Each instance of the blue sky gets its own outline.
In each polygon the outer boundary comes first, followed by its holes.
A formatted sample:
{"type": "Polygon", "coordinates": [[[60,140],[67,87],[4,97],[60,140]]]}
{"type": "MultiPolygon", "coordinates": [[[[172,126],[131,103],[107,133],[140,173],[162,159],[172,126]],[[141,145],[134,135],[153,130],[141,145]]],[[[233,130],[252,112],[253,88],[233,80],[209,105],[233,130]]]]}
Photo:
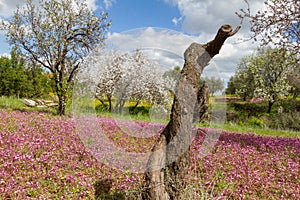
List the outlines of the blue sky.
{"type": "Polygon", "coordinates": [[[176,30],[180,30],[180,26],[176,26],[171,20],[176,16],[180,16],[180,13],[177,7],[166,3],[161,0],[120,0],[112,5],[112,7],[107,10],[108,13],[113,22],[111,29],[112,32],[120,32],[136,28],[147,27],[160,27],[172,29],[176,30]]]}
{"type": "MultiPolygon", "coordinates": [[[[121,32],[126,31],[137,28],[148,27],[158,27],[181,31],[181,27],[177,24],[176,26],[171,20],[175,17],[180,17],[180,13],[176,5],[174,5],[167,3],[162,0],[127,0],[103,1],[98,0],[93,2],[99,9],[95,12],[102,10],[108,12],[110,20],[111,18],[113,22],[111,29],[110,27],[110,32],[121,32]]],[[[20,4],[23,2],[20,0],[19,1],[9,0],[0,0],[0,13],[2,13],[5,8],[4,4],[10,2],[9,9],[4,12],[12,12],[16,4],[20,4]],[[12,4],[12,1],[14,1],[15,5],[12,4]],[[2,5],[1,2],[5,2],[2,5]]],[[[0,34],[0,55],[4,53],[9,53],[9,47],[5,41],[5,38],[3,34],[0,34]]],[[[6,18],[9,14],[5,14],[6,18]]]]}
{"type": "MultiPolygon", "coordinates": [[[[127,43],[122,38],[131,41],[131,48],[151,46],[153,48],[165,49],[181,56],[188,45],[194,41],[201,43],[205,43],[211,40],[215,36],[216,32],[221,25],[229,23],[235,28],[240,23],[240,19],[235,15],[235,12],[246,8],[245,0],[230,0],[226,1],[208,0],[87,0],[89,6],[98,12],[102,10],[108,12],[109,18],[112,19],[112,26],[109,31],[109,35],[113,40],[114,44],[118,41],[120,45],[127,43]],[[139,38],[133,38],[133,35],[124,37],[126,36],[121,33],[142,27],[139,38]],[[175,30],[179,34],[161,31],[161,30],[175,30]],[[157,27],[162,29],[148,28],[150,27],[157,27]]],[[[213,59],[213,63],[218,69],[226,82],[233,74],[239,60],[244,56],[251,54],[257,47],[250,42],[239,42],[250,36],[249,24],[244,23],[238,34],[233,38],[228,40],[221,50],[220,54],[213,59]]],[[[11,16],[17,4],[23,4],[25,0],[0,0],[0,17],[6,18],[11,16]]],[[[5,40],[4,33],[0,31],[0,55],[9,54],[9,47],[5,40]]],[[[263,0],[251,0],[251,7],[252,11],[260,10],[263,5],[263,0]]],[[[169,62],[171,66],[179,63],[165,56],[164,60],[169,62]]]]}

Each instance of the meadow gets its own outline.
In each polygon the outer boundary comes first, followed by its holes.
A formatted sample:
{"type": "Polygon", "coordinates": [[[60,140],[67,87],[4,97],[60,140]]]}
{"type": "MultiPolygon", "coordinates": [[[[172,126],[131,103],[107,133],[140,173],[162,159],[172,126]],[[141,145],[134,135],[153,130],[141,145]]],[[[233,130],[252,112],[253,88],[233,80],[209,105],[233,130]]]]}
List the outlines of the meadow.
{"type": "MultiPolygon", "coordinates": [[[[23,110],[5,109],[1,108],[0,116],[0,199],[139,199],[139,193],[142,189],[143,174],[113,169],[96,160],[90,152],[86,150],[76,131],[74,120],[69,117],[59,117],[49,113],[23,110]]],[[[192,167],[186,178],[188,185],[187,189],[182,192],[182,199],[298,199],[300,195],[300,137],[265,136],[244,132],[222,131],[217,143],[207,156],[201,158],[200,153],[205,134],[209,134],[209,128],[197,128],[194,140],[191,146],[191,152],[192,167]]],[[[140,142],[130,137],[117,126],[113,118],[98,118],[106,135],[123,149],[139,152],[144,151],[149,151],[158,135],[140,142]]],[[[155,124],[162,129],[165,124],[155,124]]]]}

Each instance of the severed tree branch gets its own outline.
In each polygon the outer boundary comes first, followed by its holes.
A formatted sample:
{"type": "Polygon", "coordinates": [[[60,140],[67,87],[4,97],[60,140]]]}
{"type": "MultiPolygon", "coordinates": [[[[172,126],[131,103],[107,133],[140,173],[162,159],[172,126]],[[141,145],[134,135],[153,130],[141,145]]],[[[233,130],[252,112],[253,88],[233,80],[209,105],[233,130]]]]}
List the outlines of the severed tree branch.
{"type": "Polygon", "coordinates": [[[226,39],[233,36],[234,35],[240,30],[241,26],[237,26],[235,30],[233,31],[232,32],[232,28],[230,25],[226,24],[227,25],[223,25],[218,31],[217,34],[214,39],[206,44],[202,45],[204,49],[208,52],[211,58],[218,54],[226,39]]]}

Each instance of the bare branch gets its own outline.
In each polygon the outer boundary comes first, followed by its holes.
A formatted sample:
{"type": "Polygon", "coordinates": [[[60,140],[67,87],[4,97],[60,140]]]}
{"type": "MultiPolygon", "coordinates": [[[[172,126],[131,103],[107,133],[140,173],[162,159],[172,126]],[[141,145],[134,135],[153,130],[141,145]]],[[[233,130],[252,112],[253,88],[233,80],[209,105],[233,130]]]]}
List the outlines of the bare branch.
{"type": "Polygon", "coordinates": [[[234,35],[240,30],[241,26],[239,26],[241,25],[237,26],[235,30],[230,32],[228,35],[230,36],[228,37],[230,37],[234,35]]]}

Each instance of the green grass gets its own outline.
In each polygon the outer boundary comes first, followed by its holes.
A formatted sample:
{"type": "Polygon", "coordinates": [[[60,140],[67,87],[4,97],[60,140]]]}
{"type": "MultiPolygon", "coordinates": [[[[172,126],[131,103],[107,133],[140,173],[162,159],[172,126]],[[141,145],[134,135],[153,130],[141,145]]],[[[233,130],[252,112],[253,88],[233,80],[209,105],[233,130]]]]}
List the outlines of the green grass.
{"type": "MultiPolygon", "coordinates": [[[[277,130],[271,129],[264,127],[257,127],[249,126],[245,124],[238,124],[226,123],[221,125],[213,124],[198,124],[199,127],[205,127],[216,128],[225,130],[229,131],[242,132],[249,132],[261,135],[271,136],[292,137],[300,137],[300,132],[285,130],[277,130]]],[[[0,96],[0,108],[11,110],[34,111],[41,112],[45,112],[55,114],[56,112],[55,108],[45,108],[29,107],[24,104],[22,99],[20,99],[13,97],[8,97],[0,96]]],[[[97,113],[100,115],[98,116],[132,120],[154,122],[166,124],[169,121],[166,119],[153,119],[149,117],[149,115],[138,114],[134,115],[130,114],[126,115],[122,115],[111,113],[104,112],[102,113],[97,113]]],[[[71,113],[72,107],[69,103],[67,106],[67,113],[71,113]]],[[[92,106],[91,109],[95,109],[92,106]]],[[[223,106],[225,105],[220,105],[223,106]]]]}
{"type": "Polygon", "coordinates": [[[19,109],[23,109],[25,104],[21,101],[23,100],[13,97],[7,97],[1,96],[0,99],[0,107],[3,108],[19,109]]]}
{"type": "Polygon", "coordinates": [[[24,104],[23,100],[15,97],[12,97],[0,96],[0,108],[3,108],[9,110],[13,110],[30,111],[43,112],[48,113],[55,114],[56,112],[55,108],[51,107],[52,108],[48,107],[43,108],[35,107],[30,107],[24,104]]]}
{"type": "Polygon", "coordinates": [[[98,113],[98,116],[102,117],[115,118],[120,119],[124,119],[136,121],[153,122],[158,123],[167,124],[169,120],[167,119],[152,118],[148,115],[140,114],[139,113],[134,115],[135,114],[121,114],[105,112],[100,112],[102,113],[98,113]]]}
{"type": "Polygon", "coordinates": [[[238,125],[227,123],[221,125],[215,124],[200,124],[197,126],[201,127],[205,127],[216,128],[229,131],[239,132],[244,133],[242,132],[254,133],[260,135],[268,136],[281,137],[299,137],[300,139],[300,132],[285,130],[278,130],[270,129],[265,127],[263,128],[246,126],[244,125],[238,125]]]}

